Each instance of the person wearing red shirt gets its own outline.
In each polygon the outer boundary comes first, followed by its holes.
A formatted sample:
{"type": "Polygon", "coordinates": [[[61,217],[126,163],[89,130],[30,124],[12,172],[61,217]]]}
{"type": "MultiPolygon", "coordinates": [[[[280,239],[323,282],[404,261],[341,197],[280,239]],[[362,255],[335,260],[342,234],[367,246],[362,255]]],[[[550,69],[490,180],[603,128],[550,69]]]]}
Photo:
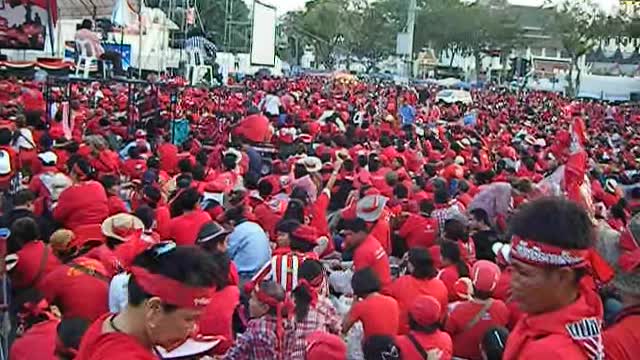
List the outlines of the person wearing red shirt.
{"type": "Polygon", "coordinates": [[[395,298],[398,302],[400,313],[400,321],[399,334],[407,334],[409,331],[409,310],[417,297],[424,295],[428,295],[437,300],[442,311],[439,315],[439,319],[444,319],[446,312],[448,301],[448,290],[442,281],[436,278],[437,273],[433,265],[433,261],[428,251],[423,248],[411,248],[408,253],[408,270],[410,274],[402,276],[397,279],[386,289],[383,292],[395,298]]]}
{"type": "Polygon", "coordinates": [[[57,330],[60,320],[56,319],[50,319],[36,324],[31,327],[23,334],[14,341],[9,352],[11,359],[30,360],[58,360],[59,358],[56,354],[57,330]]]}
{"type": "Polygon", "coordinates": [[[198,233],[203,225],[211,220],[210,214],[200,209],[198,205],[199,195],[196,189],[190,188],[183,192],[175,199],[179,204],[184,214],[172,219],[169,224],[169,232],[170,238],[180,245],[191,245],[195,244],[198,233]]]}
{"type": "Polygon", "coordinates": [[[622,296],[623,304],[624,308],[611,325],[604,331],[603,338],[606,359],[617,360],[630,360],[636,358],[639,351],[640,339],[637,329],[640,327],[640,289],[638,286],[638,280],[640,277],[640,250],[639,249],[623,254],[619,259],[618,263],[620,268],[613,281],[616,288],[622,296]]]}
{"type": "Polygon", "coordinates": [[[58,306],[66,317],[77,317],[92,321],[108,311],[108,292],[110,279],[107,274],[103,264],[97,260],[84,257],[79,257],[65,264],[59,266],[45,276],[42,282],[43,294],[49,303],[58,306]]]}
{"type": "Polygon", "coordinates": [[[209,256],[201,250],[193,247],[181,247],[169,242],[155,245],[138,256],[130,269],[131,277],[129,281],[128,302],[127,307],[117,315],[108,313],[96,320],[87,331],[82,340],[75,360],[100,360],[113,359],[115,353],[121,359],[141,360],[153,360],[158,358],[153,348],[160,346],[166,349],[172,349],[184,342],[193,331],[205,307],[211,302],[210,295],[213,290],[215,268],[209,256]]]}
{"type": "Polygon", "coordinates": [[[391,220],[391,212],[386,209],[388,198],[380,195],[367,195],[359,200],[356,207],[356,215],[360,218],[367,222],[369,230],[369,235],[377,240],[388,256],[392,252],[390,218],[391,220]]]}
{"type": "Polygon", "coordinates": [[[434,208],[433,202],[429,200],[422,200],[420,203],[420,214],[409,214],[398,230],[398,235],[405,240],[406,246],[408,249],[418,247],[428,248],[434,245],[438,237],[439,231],[439,227],[437,219],[431,217],[431,212],[434,208]]]}
{"type": "Polygon", "coordinates": [[[395,337],[396,344],[399,348],[403,360],[421,360],[433,358],[427,355],[436,352],[441,355],[437,357],[432,357],[441,360],[449,360],[452,358],[453,348],[451,337],[447,333],[440,330],[440,324],[441,314],[443,310],[438,300],[431,296],[426,295],[422,295],[415,298],[409,310],[408,318],[412,330],[405,335],[395,337]]]}
{"type": "Polygon", "coordinates": [[[513,298],[525,314],[517,323],[509,336],[504,353],[503,360],[560,359],[604,359],[601,329],[603,306],[597,293],[585,286],[581,279],[586,273],[595,236],[593,225],[587,212],[579,204],[559,198],[543,198],[523,205],[510,221],[510,228],[512,233],[510,258],[513,269],[511,287],[513,298]]]}
{"type": "Polygon", "coordinates": [[[127,213],[128,209],[126,203],[122,199],[119,194],[119,189],[118,178],[114,175],[105,175],[99,180],[103,186],[108,197],[109,215],[110,216],[120,213],[127,213]]]}
{"type": "Polygon", "coordinates": [[[125,160],[122,166],[122,173],[130,179],[133,180],[140,180],[147,169],[146,160],[141,156],[139,148],[137,146],[129,147],[128,154],[129,158],[125,160]]]}
{"type": "Polygon", "coordinates": [[[160,160],[160,169],[171,175],[177,171],[178,159],[178,147],[170,142],[169,143],[168,135],[162,139],[161,143],[156,150],[160,160]]]}
{"type": "Polygon", "coordinates": [[[391,278],[389,260],[388,256],[378,241],[367,232],[367,226],[365,220],[358,218],[346,222],[344,231],[344,241],[346,249],[353,249],[353,264],[355,271],[358,271],[370,267],[375,273],[379,281],[383,288],[390,284],[391,278]]]}
{"type": "Polygon", "coordinates": [[[365,268],[354,273],[351,283],[356,298],[343,322],[342,331],[344,335],[350,330],[354,323],[358,321],[362,322],[365,339],[372,336],[379,335],[395,336],[398,332],[399,324],[399,309],[397,301],[393,298],[380,293],[381,285],[375,272],[370,268],[365,268]]]}
{"type": "Polygon", "coordinates": [[[8,269],[11,280],[13,289],[23,289],[34,288],[41,292],[44,290],[43,285],[43,280],[45,276],[59,266],[60,262],[55,256],[47,245],[39,240],[40,234],[37,223],[31,218],[22,218],[15,221],[11,227],[11,240],[8,244],[7,249],[8,256],[13,257],[16,262],[13,268],[8,269]]]}
{"type": "Polygon", "coordinates": [[[475,263],[471,271],[473,290],[470,300],[459,303],[454,307],[445,324],[445,329],[453,338],[455,356],[471,360],[481,360],[480,344],[485,333],[492,327],[506,326],[509,320],[509,311],[507,307],[502,301],[491,298],[492,293],[496,286],[500,275],[500,271],[497,265],[486,260],[481,260],[475,263]]]}
{"type": "Polygon", "coordinates": [[[88,225],[101,224],[109,215],[108,198],[103,186],[98,182],[91,179],[94,173],[88,162],[82,158],[70,159],[70,176],[75,184],[66,189],[61,193],[56,206],[53,212],[53,218],[62,224],[65,228],[74,230],[83,225],[88,225]]]}
{"type": "Polygon", "coordinates": [[[469,266],[462,260],[459,248],[456,243],[449,241],[444,241],[439,247],[442,265],[443,266],[440,270],[437,277],[444,283],[448,291],[449,301],[457,301],[459,298],[455,289],[455,282],[461,277],[469,277],[469,266]]]}

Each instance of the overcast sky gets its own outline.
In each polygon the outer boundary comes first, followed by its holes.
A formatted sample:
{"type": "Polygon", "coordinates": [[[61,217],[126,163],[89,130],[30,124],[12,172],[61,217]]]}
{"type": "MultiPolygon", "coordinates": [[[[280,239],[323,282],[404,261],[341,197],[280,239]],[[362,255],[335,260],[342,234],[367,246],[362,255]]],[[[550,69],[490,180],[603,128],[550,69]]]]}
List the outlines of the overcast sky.
{"type": "MultiPolygon", "coordinates": [[[[285,13],[288,11],[302,9],[304,6],[305,0],[260,0],[273,5],[275,5],[278,9],[278,13],[281,14],[285,13]]],[[[511,3],[516,4],[523,5],[538,6],[542,4],[545,0],[510,0],[511,3]]],[[[614,7],[618,0],[595,0],[595,2],[601,4],[606,11],[610,11],[614,7]]]]}

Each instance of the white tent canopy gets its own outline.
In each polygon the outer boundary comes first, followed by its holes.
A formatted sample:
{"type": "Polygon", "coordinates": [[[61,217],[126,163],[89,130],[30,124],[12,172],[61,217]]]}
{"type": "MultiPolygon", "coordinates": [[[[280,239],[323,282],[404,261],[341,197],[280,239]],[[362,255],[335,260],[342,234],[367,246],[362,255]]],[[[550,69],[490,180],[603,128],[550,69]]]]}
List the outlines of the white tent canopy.
{"type": "MultiPolygon", "coordinates": [[[[114,0],[57,0],[58,10],[58,17],[61,19],[69,19],[88,18],[92,17],[99,18],[110,18],[116,1],[114,0]]],[[[137,1],[130,4],[137,10],[138,5],[137,1]]]]}

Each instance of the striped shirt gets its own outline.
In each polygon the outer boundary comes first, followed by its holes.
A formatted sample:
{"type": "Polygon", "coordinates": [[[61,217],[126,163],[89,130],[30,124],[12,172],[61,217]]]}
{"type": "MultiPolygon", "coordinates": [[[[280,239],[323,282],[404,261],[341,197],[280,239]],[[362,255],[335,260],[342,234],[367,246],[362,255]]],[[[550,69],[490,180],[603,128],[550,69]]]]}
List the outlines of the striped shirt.
{"type": "Polygon", "coordinates": [[[215,57],[216,53],[217,53],[217,49],[216,45],[207,39],[201,36],[194,36],[186,39],[184,44],[187,51],[196,51],[215,57]]]}
{"type": "Polygon", "coordinates": [[[288,248],[275,249],[272,259],[266,263],[256,274],[251,281],[257,284],[266,280],[274,281],[281,285],[287,293],[291,293],[298,283],[298,270],[300,266],[306,259],[313,258],[317,258],[317,255],[310,253],[301,253],[293,251],[288,248]]]}

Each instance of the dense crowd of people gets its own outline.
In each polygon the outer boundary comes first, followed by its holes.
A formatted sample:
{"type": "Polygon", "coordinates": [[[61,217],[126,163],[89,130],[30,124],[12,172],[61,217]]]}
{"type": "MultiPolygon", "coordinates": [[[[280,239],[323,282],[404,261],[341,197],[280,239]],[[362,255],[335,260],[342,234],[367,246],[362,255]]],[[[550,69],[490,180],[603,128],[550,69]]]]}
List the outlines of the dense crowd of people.
{"type": "Polygon", "coordinates": [[[8,281],[5,337],[9,339],[11,360],[188,359],[367,359],[468,359],[634,359],[640,346],[640,144],[640,107],[572,100],[554,93],[515,92],[493,87],[472,91],[473,104],[448,104],[434,101],[437,88],[340,81],[322,77],[266,78],[214,89],[188,88],[178,79],[152,79],[132,109],[127,86],[116,83],[72,84],[68,90],[50,88],[52,106],[46,106],[41,82],[12,79],[0,81],[0,185],[3,195],[0,237],[5,248],[4,266],[8,281]]]}

